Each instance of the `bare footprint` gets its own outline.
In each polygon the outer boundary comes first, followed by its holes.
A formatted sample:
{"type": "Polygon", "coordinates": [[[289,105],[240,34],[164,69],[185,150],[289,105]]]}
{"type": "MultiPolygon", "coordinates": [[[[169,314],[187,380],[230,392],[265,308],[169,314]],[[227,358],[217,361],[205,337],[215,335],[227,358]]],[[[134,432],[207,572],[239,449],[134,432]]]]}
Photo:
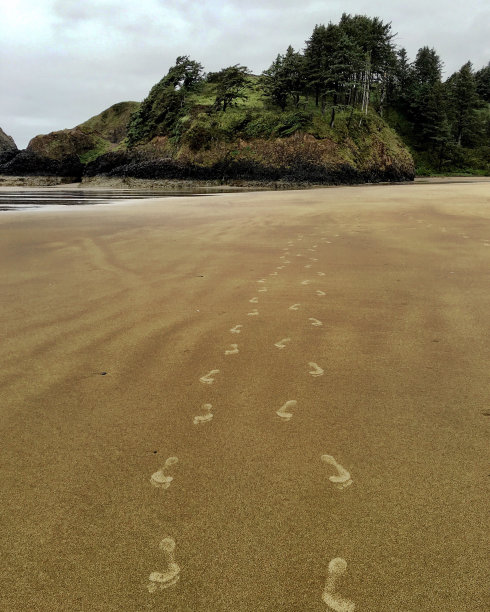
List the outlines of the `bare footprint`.
{"type": "Polygon", "coordinates": [[[276,271],[273,272],[268,275],[271,276],[277,276],[278,274],[278,272],[276,271]]]}
{"type": "Polygon", "coordinates": [[[247,316],[257,316],[259,313],[257,309],[253,309],[253,311],[248,313],[247,312],[247,316]]]}
{"type": "Polygon", "coordinates": [[[289,343],[291,340],[291,338],[284,338],[273,345],[280,349],[286,348],[285,347],[286,343],[289,343]]]}
{"type": "Polygon", "coordinates": [[[178,463],[178,457],[169,457],[165,462],[164,466],[156,472],[151,475],[150,481],[152,485],[159,488],[168,489],[174,478],[170,476],[166,476],[164,472],[166,472],[169,467],[178,463]]]}
{"type": "Polygon", "coordinates": [[[319,365],[314,362],[309,362],[308,365],[311,369],[312,368],[309,372],[310,375],[314,377],[318,377],[323,375],[324,374],[324,370],[318,366],[319,365]]]}
{"type": "Polygon", "coordinates": [[[267,288],[266,287],[262,287],[264,288],[258,289],[258,292],[267,292],[267,288]]]}
{"type": "Polygon", "coordinates": [[[328,566],[328,569],[326,581],[322,597],[322,599],[327,606],[336,612],[355,612],[355,604],[351,601],[342,597],[337,591],[337,583],[341,576],[344,575],[347,569],[347,562],[341,558],[336,558],[331,560],[328,566]]]}
{"type": "Polygon", "coordinates": [[[313,258],[309,258],[311,262],[312,261],[317,262],[318,260],[318,258],[317,258],[311,257],[313,258]]]}
{"type": "Polygon", "coordinates": [[[217,369],[213,369],[215,370],[212,370],[207,374],[203,376],[199,379],[202,383],[207,384],[212,384],[214,381],[213,375],[214,375],[220,372],[221,371],[217,369]]]}
{"type": "Polygon", "coordinates": [[[196,425],[200,425],[210,421],[213,417],[214,416],[211,412],[212,408],[212,404],[203,404],[201,407],[204,413],[203,415],[198,415],[193,418],[193,424],[196,425]]]}
{"type": "Polygon", "coordinates": [[[159,547],[165,554],[168,564],[167,569],[163,572],[152,572],[149,577],[148,589],[150,593],[153,593],[159,589],[163,590],[175,584],[179,580],[180,568],[174,558],[174,552],[176,544],[174,539],[170,537],[166,537],[160,541],[159,547]]]}
{"type": "Polygon", "coordinates": [[[299,303],[291,305],[288,309],[291,310],[296,311],[298,310],[300,305],[302,304],[299,303]]]}
{"type": "Polygon", "coordinates": [[[322,326],[323,324],[322,322],[315,318],[311,317],[310,316],[308,320],[312,322],[312,326],[322,326]]]}
{"type": "Polygon", "coordinates": [[[279,266],[275,268],[278,270],[281,270],[285,267],[283,266],[279,266]]]}
{"type": "Polygon", "coordinates": [[[308,264],[303,267],[307,269],[308,269],[312,268],[312,264],[308,264]]]}
{"type": "Polygon", "coordinates": [[[325,273],[323,272],[317,272],[317,275],[320,276],[325,276],[325,273]]]}
{"type": "Polygon", "coordinates": [[[322,455],[321,460],[325,463],[335,468],[339,474],[328,477],[330,481],[335,484],[338,489],[342,490],[350,486],[353,482],[348,471],[339,464],[336,461],[332,456],[328,455],[322,455]]]}
{"type": "Polygon", "coordinates": [[[289,400],[275,413],[283,420],[288,421],[292,418],[293,414],[287,411],[289,410],[296,407],[298,401],[294,400],[289,400]]]}
{"type": "Polygon", "coordinates": [[[311,281],[309,280],[303,280],[301,283],[301,285],[307,285],[311,284],[311,281]]]}
{"type": "Polygon", "coordinates": [[[256,281],[259,283],[265,283],[266,281],[266,279],[260,279],[256,281]]]}
{"type": "Polygon", "coordinates": [[[236,344],[231,344],[230,347],[230,349],[225,350],[225,355],[231,355],[236,354],[239,352],[238,345],[236,344]]]}
{"type": "Polygon", "coordinates": [[[236,325],[232,328],[229,331],[232,333],[238,334],[241,333],[241,328],[244,326],[240,324],[238,325],[236,325]]]}
{"type": "Polygon", "coordinates": [[[325,292],[321,290],[317,290],[316,293],[319,296],[325,296],[326,294],[325,292]]]}
{"type": "Polygon", "coordinates": [[[252,303],[258,303],[259,299],[258,301],[258,297],[254,297],[250,299],[249,302],[252,303]]]}

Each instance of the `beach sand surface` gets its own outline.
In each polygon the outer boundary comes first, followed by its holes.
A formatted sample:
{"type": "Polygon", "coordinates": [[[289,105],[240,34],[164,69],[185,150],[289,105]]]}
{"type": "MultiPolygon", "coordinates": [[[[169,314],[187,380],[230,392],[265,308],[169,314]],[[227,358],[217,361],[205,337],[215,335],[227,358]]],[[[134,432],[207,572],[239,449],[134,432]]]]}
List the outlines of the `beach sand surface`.
{"type": "Polygon", "coordinates": [[[0,609],[10,612],[42,611],[301,612],[332,610],[366,612],[487,612],[488,608],[485,544],[488,498],[486,431],[489,414],[490,181],[467,183],[354,187],[177,198],[55,210],[0,214],[1,381],[1,572],[0,609]]]}

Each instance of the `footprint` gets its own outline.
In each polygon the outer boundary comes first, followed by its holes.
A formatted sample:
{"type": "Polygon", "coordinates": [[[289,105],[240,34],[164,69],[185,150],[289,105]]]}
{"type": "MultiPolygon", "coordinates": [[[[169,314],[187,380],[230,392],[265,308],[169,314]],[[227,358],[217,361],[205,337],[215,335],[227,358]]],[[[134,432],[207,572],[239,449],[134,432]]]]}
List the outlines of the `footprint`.
{"type": "Polygon", "coordinates": [[[199,379],[202,383],[207,384],[211,384],[214,382],[214,378],[212,376],[220,372],[221,371],[217,369],[213,369],[215,370],[212,370],[207,374],[203,376],[199,379]]]}
{"type": "Polygon", "coordinates": [[[316,294],[319,296],[324,296],[327,294],[324,291],[318,290],[317,289],[316,294]]]}
{"type": "Polygon", "coordinates": [[[315,258],[313,257],[308,259],[310,259],[310,261],[314,261],[314,262],[318,261],[318,258],[315,258]]]}
{"type": "Polygon", "coordinates": [[[312,264],[308,264],[303,267],[307,269],[308,269],[312,267],[312,264]]]}
{"type": "Polygon", "coordinates": [[[293,414],[290,412],[288,412],[288,410],[296,407],[297,405],[297,401],[295,400],[289,400],[275,413],[283,420],[288,421],[292,418],[293,414]]]}
{"type": "Polygon", "coordinates": [[[279,266],[275,269],[280,270],[281,270],[285,267],[283,266],[279,266]]]}
{"type": "Polygon", "coordinates": [[[232,348],[225,350],[225,355],[231,355],[236,354],[239,352],[238,345],[236,344],[231,344],[230,347],[232,348]]]}
{"type": "Polygon", "coordinates": [[[241,333],[241,328],[244,326],[240,324],[238,325],[236,325],[232,328],[229,331],[232,333],[238,334],[241,333]]]}
{"type": "Polygon", "coordinates": [[[301,285],[307,285],[311,284],[311,281],[309,280],[305,280],[301,282],[301,285]]]}
{"type": "Polygon", "coordinates": [[[269,276],[277,276],[278,274],[278,272],[276,271],[271,273],[270,272],[269,276]]]}
{"type": "Polygon", "coordinates": [[[325,273],[323,272],[317,272],[317,275],[320,276],[325,276],[325,273]]]}
{"type": "Polygon", "coordinates": [[[163,572],[152,572],[149,577],[148,589],[150,593],[153,593],[159,589],[163,590],[175,584],[179,580],[180,568],[176,562],[175,564],[174,553],[176,544],[174,539],[170,537],[166,537],[159,543],[159,548],[164,552],[168,562],[167,570],[163,572]]]}
{"type": "Polygon", "coordinates": [[[322,599],[334,612],[355,612],[355,604],[351,601],[342,597],[337,591],[336,584],[341,576],[347,571],[347,562],[342,558],[335,558],[329,562],[327,576],[322,599]]]}
{"type": "Polygon", "coordinates": [[[313,247],[311,248],[315,249],[319,246],[316,244],[311,246],[313,247]]]}
{"type": "Polygon", "coordinates": [[[266,281],[266,279],[260,279],[256,281],[259,283],[265,283],[266,281]]]}
{"type": "Polygon", "coordinates": [[[300,303],[295,304],[291,305],[288,309],[290,310],[297,311],[299,309],[300,303]]]}
{"type": "Polygon", "coordinates": [[[211,412],[212,408],[212,404],[203,404],[201,408],[206,413],[203,415],[198,415],[194,417],[193,422],[194,425],[199,425],[211,421],[214,415],[211,412]]]}
{"type": "Polygon", "coordinates": [[[303,254],[299,253],[295,255],[297,256],[295,257],[303,257],[303,254]]]}
{"type": "Polygon", "coordinates": [[[264,288],[258,289],[258,292],[267,292],[267,288],[263,287],[264,288]]]}
{"type": "Polygon", "coordinates": [[[259,299],[258,301],[258,297],[254,297],[250,299],[249,302],[252,303],[258,303],[259,299]]]}
{"type": "Polygon", "coordinates": [[[316,377],[322,376],[324,374],[324,370],[318,366],[319,365],[314,362],[309,362],[308,364],[311,369],[312,367],[312,370],[308,372],[311,376],[316,377]]]}
{"type": "Polygon", "coordinates": [[[284,260],[285,265],[286,264],[290,264],[291,263],[290,260],[284,260]]]}
{"type": "Polygon", "coordinates": [[[338,474],[336,475],[328,477],[330,481],[336,484],[336,487],[341,490],[345,489],[353,483],[349,472],[339,464],[336,461],[332,456],[328,455],[322,455],[321,460],[331,466],[338,470],[338,474]]]}
{"type": "Polygon", "coordinates": [[[170,485],[174,478],[170,476],[165,476],[164,472],[171,466],[179,462],[177,457],[169,457],[165,462],[164,466],[156,472],[151,475],[150,481],[152,485],[159,488],[168,489],[170,485]]]}
{"type": "Polygon", "coordinates": [[[312,321],[312,326],[322,326],[323,324],[322,322],[315,318],[311,317],[309,317],[308,321],[312,321]]]}
{"type": "Polygon", "coordinates": [[[259,313],[257,309],[253,309],[253,311],[246,314],[249,316],[257,316],[259,313]]]}
{"type": "Polygon", "coordinates": [[[291,340],[291,338],[284,338],[273,345],[280,349],[286,348],[285,347],[285,343],[289,343],[291,340]]]}

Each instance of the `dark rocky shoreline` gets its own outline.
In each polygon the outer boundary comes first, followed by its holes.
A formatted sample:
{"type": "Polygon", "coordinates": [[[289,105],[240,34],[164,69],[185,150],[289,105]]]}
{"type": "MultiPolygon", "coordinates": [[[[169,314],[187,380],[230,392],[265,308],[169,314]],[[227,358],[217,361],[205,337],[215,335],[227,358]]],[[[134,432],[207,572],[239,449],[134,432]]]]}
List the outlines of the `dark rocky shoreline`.
{"type": "Polygon", "coordinates": [[[284,166],[268,166],[252,160],[223,159],[211,165],[207,166],[165,158],[156,158],[124,152],[108,153],[85,165],[81,164],[76,156],[67,156],[60,160],[43,157],[29,150],[13,151],[0,153],[0,175],[14,177],[59,177],[72,182],[79,182],[96,177],[111,179],[142,179],[146,181],[172,181],[211,182],[221,184],[233,184],[238,181],[252,182],[260,184],[277,183],[289,184],[348,185],[368,183],[413,181],[414,174],[395,165],[384,168],[361,171],[352,165],[346,164],[328,166],[316,164],[298,159],[294,165],[284,166]]]}

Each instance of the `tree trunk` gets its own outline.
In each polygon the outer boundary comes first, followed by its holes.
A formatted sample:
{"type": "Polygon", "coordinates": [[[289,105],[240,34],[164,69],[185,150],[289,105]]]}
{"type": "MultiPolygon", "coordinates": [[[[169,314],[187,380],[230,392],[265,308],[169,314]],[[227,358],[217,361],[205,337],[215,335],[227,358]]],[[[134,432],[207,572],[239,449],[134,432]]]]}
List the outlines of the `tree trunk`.
{"type": "Polygon", "coordinates": [[[335,91],[333,98],[332,110],[331,115],[330,124],[330,128],[333,128],[334,126],[336,109],[337,99],[337,94],[335,91]]]}

